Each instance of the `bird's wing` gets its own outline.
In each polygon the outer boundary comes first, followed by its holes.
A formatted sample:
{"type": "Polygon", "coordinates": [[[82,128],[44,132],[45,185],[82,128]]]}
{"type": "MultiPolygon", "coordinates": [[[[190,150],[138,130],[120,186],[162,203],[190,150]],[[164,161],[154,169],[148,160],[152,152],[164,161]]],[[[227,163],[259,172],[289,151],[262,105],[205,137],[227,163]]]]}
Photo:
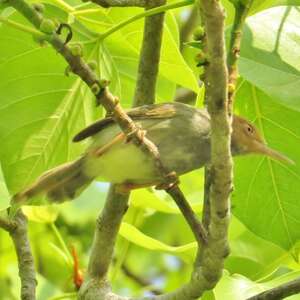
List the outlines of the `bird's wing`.
{"type": "MultiPolygon", "coordinates": [[[[147,105],[135,108],[127,112],[128,116],[134,120],[147,119],[158,119],[171,118],[176,115],[176,106],[172,104],[158,104],[154,105],[147,105]]],[[[115,122],[112,117],[107,117],[92,124],[84,129],[74,136],[73,142],[78,142],[90,137],[111,125],[115,122]]]]}

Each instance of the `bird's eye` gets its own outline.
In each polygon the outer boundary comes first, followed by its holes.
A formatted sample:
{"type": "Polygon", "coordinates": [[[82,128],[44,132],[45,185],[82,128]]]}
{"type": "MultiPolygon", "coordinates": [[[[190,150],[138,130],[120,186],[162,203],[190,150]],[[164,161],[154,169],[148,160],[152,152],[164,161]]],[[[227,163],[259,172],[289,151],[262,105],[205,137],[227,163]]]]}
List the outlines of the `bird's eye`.
{"type": "Polygon", "coordinates": [[[248,125],[247,127],[247,131],[252,134],[254,131],[253,127],[252,127],[248,125]]]}

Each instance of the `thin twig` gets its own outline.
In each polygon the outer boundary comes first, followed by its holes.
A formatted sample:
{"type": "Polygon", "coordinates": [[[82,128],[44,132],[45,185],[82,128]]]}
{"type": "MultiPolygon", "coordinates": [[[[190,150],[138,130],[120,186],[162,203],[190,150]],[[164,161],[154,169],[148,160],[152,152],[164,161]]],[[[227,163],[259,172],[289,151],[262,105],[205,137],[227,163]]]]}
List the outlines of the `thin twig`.
{"type": "Polygon", "coordinates": [[[134,273],[126,264],[122,264],[121,268],[123,272],[127,277],[131,279],[138,284],[143,287],[151,287],[149,290],[149,291],[155,295],[160,295],[164,293],[161,290],[154,287],[153,288],[152,285],[151,281],[146,278],[145,278],[134,273]]]}
{"type": "Polygon", "coordinates": [[[30,243],[27,234],[27,219],[20,209],[14,218],[14,222],[16,223],[16,227],[9,232],[14,244],[18,260],[19,272],[19,276],[21,280],[21,300],[32,300],[36,299],[35,293],[37,284],[34,265],[34,260],[31,252],[30,243]]]}
{"type": "Polygon", "coordinates": [[[227,62],[229,77],[228,83],[231,85],[228,92],[228,100],[229,110],[232,110],[235,92],[235,88],[238,76],[238,67],[237,62],[240,55],[241,44],[243,32],[243,28],[245,23],[246,18],[253,2],[253,0],[248,0],[244,1],[238,1],[234,2],[235,4],[235,14],[233,26],[231,32],[230,44],[227,58],[227,62]]]}
{"type": "Polygon", "coordinates": [[[257,295],[251,297],[246,300],[280,300],[290,296],[293,295],[300,293],[300,277],[296,279],[282,284],[276,287],[263,292],[257,295]]]}
{"type": "Polygon", "coordinates": [[[145,7],[147,1],[143,0],[92,0],[90,1],[101,6],[105,8],[112,7],[145,7]]]}
{"type": "Polygon", "coordinates": [[[203,243],[206,243],[207,235],[207,233],[201,222],[199,220],[189,204],[186,199],[184,195],[177,185],[174,185],[165,191],[173,198],[189,225],[194,235],[199,247],[200,248],[203,243]]]}

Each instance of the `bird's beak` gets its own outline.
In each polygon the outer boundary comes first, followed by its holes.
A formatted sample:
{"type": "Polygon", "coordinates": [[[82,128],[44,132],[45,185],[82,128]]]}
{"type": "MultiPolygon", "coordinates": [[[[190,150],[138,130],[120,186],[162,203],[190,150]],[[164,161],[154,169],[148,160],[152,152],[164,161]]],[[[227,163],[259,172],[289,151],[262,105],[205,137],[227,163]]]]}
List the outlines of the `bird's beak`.
{"type": "Polygon", "coordinates": [[[283,154],[279,152],[268,147],[267,145],[263,143],[257,142],[256,145],[257,146],[256,149],[257,149],[255,152],[266,155],[276,160],[281,161],[286,163],[295,165],[295,162],[283,154]]]}

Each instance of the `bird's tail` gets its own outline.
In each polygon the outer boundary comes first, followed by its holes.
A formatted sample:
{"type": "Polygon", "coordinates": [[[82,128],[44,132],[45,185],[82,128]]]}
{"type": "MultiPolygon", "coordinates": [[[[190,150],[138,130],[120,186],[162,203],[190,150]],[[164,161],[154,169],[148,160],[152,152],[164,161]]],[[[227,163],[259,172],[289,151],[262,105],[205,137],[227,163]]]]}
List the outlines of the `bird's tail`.
{"type": "Polygon", "coordinates": [[[67,163],[63,164],[48,171],[43,174],[30,186],[25,190],[13,196],[12,203],[19,203],[35,197],[39,195],[46,194],[50,201],[60,202],[77,197],[84,189],[94,178],[87,177],[83,172],[84,157],[82,157],[77,160],[67,163]]]}

